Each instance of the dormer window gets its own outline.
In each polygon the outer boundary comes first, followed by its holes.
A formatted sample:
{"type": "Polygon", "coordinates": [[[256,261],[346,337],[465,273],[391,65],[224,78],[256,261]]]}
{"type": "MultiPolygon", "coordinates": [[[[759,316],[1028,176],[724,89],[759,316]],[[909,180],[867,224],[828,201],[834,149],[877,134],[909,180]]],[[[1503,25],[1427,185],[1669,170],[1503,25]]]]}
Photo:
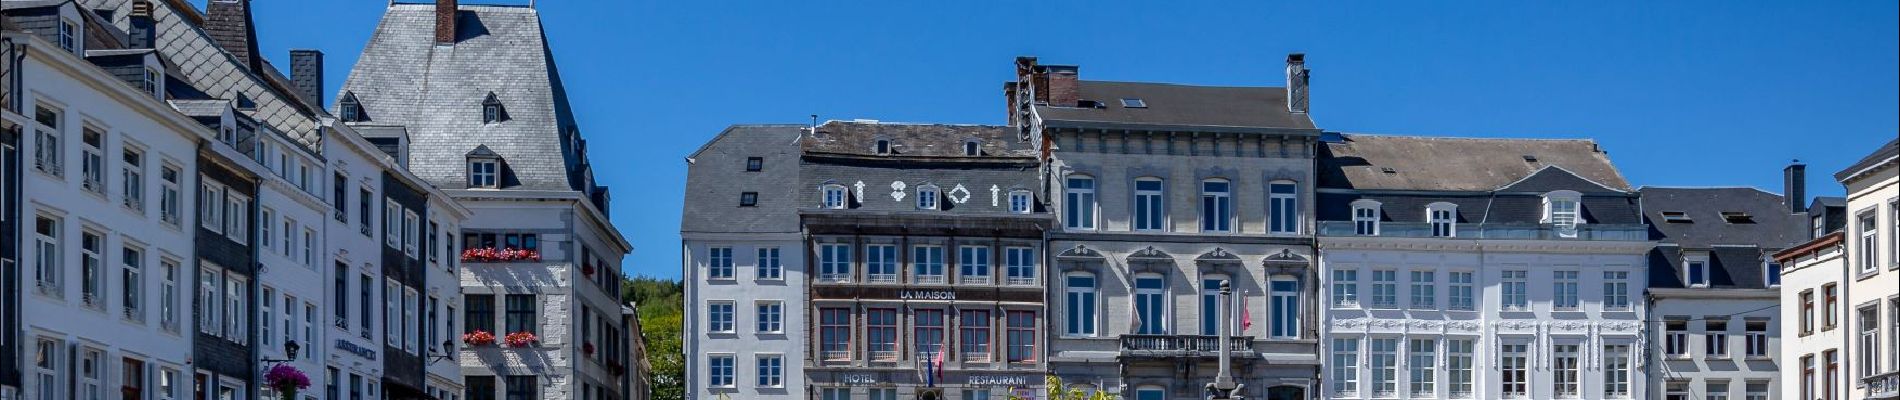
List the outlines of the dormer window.
{"type": "Polygon", "coordinates": [[[980,153],[980,142],[976,140],[968,140],[964,142],[962,147],[964,156],[978,156],[980,153]]]}
{"type": "Polygon", "coordinates": [[[940,191],[938,186],[927,184],[919,187],[916,194],[916,205],[919,210],[935,210],[939,208],[940,191]]]}
{"type": "Polygon", "coordinates": [[[346,92],[343,96],[339,103],[338,110],[340,119],[345,122],[358,122],[364,120],[362,107],[355,95],[351,92],[346,92]]]}
{"type": "Polygon", "coordinates": [[[1577,226],[1583,224],[1581,216],[1580,193],[1572,191],[1561,190],[1547,193],[1544,197],[1544,213],[1543,222],[1551,225],[1560,237],[1577,237],[1577,226]]]}
{"type": "Polygon", "coordinates": [[[485,188],[492,189],[499,188],[501,156],[484,145],[480,145],[466,155],[468,188],[485,188]]]}
{"type": "Polygon", "coordinates": [[[1726,222],[1733,224],[1741,224],[1752,223],[1754,222],[1751,216],[1747,212],[1733,211],[1725,211],[1720,213],[1726,222]]]}
{"type": "Polygon", "coordinates": [[[482,108],[484,124],[492,124],[499,123],[507,119],[505,111],[502,104],[494,93],[490,92],[484,100],[482,104],[482,108]]]}
{"type": "Polygon", "coordinates": [[[876,139],[874,146],[874,153],[880,155],[889,155],[891,152],[892,146],[889,139],[876,139]]]}
{"type": "Polygon", "coordinates": [[[1379,219],[1381,204],[1377,201],[1362,199],[1353,202],[1351,206],[1352,210],[1352,222],[1353,220],[1356,235],[1370,236],[1374,236],[1378,235],[1379,229],[1379,219]]]}
{"type": "Polygon", "coordinates": [[[1009,212],[1019,214],[1026,214],[1031,212],[1032,208],[1032,194],[1027,190],[1019,190],[1012,190],[1009,194],[1009,212]]]}
{"type": "Polygon", "coordinates": [[[145,69],[142,82],[142,89],[156,97],[162,100],[164,97],[162,91],[160,73],[155,69],[149,67],[145,69]]]}
{"type": "Polygon", "coordinates": [[[1709,258],[1708,254],[1693,253],[1683,255],[1683,265],[1684,283],[1689,287],[1708,287],[1710,284],[1709,258]]]}
{"type": "Polygon", "coordinates": [[[77,25],[73,21],[62,19],[58,29],[59,36],[58,38],[60,47],[69,52],[79,53],[79,42],[77,25]]]}
{"type": "Polygon", "coordinates": [[[745,170],[749,172],[757,172],[762,171],[762,165],[763,161],[762,157],[747,157],[745,170]]]}
{"type": "Polygon", "coordinates": [[[844,185],[834,184],[826,184],[821,189],[821,207],[828,209],[845,209],[847,202],[847,190],[844,185]]]}
{"type": "Polygon", "coordinates": [[[1660,214],[1664,221],[1668,223],[1691,223],[1694,221],[1683,211],[1661,211],[1660,214]]]}
{"type": "Polygon", "coordinates": [[[1432,229],[1432,235],[1435,237],[1454,237],[1456,233],[1456,204],[1444,202],[1438,202],[1427,205],[1427,221],[1432,229]]]}

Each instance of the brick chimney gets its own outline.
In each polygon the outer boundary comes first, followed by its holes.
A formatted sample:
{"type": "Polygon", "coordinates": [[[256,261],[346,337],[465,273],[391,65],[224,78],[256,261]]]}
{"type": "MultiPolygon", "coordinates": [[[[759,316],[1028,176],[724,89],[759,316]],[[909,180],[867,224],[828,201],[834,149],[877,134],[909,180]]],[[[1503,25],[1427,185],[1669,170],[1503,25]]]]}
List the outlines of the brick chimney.
{"type": "Polygon", "coordinates": [[[261,71],[262,61],[258,49],[254,24],[249,0],[208,0],[204,30],[214,39],[219,46],[236,57],[245,67],[254,72],[261,71]]]}
{"type": "Polygon", "coordinates": [[[435,43],[439,45],[453,45],[457,40],[457,20],[458,0],[437,0],[435,11],[435,43]]]}
{"type": "Polygon", "coordinates": [[[145,0],[137,0],[132,3],[132,9],[128,17],[128,40],[127,47],[134,49],[151,49],[156,47],[155,38],[156,30],[155,21],[152,15],[152,4],[145,0]]]}
{"type": "Polygon", "coordinates": [[[1078,89],[1079,67],[1071,65],[1049,65],[1041,67],[1046,75],[1046,86],[1048,105],[1064,107],[1076,107],[1080,99],[1078,89]]]}
{"type": "Polygon", "coordinates": [[[1287,85],[1286,89],[1288,111],[1295,113],[1307,113],[1309,109],[1308,86],[1310,71],[1304,66],[1304,53],[1291,53],[1287,56],[1286,71],[1287,85]]]}
{"type": "Polygon", "coordinates": [[[306,104],[317,109],[323,109],[323,75],[324,71],[323,60],[324,55],[321,51],[309,49],[296,49],[291,51],[289,72],[292,85],[298,97],[306,104]]]}
{"type": "Polygon", "coordinates": [[[1806,212],[1805,181],[1805,165],[1798,160],[1793,160],[1791,164],[1784,168],[1784,202],[1788,205],[1790,213],[1799,213],[1806,212]]]}

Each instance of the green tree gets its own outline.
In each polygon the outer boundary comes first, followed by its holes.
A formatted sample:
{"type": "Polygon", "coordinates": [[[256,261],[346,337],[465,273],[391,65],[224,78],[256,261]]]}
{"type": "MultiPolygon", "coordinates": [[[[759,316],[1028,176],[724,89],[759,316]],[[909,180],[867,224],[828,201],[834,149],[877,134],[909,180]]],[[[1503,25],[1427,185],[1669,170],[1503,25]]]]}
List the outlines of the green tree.
{"type": "Polygon", "coordinates": [[[636,312],[642,327],[642,338],[646,345],[648,361],[652,368],[649,375],[652,386],[652,398],[658,400],[676,400],[684,398],[685,390],[684,385],[685,369],[681,339],[683,334],[683,288],[681,282],[648,277],[635,277],[627,281],[624,301],[635,302],[636,312]]]}
{"type": "MultiPolygon", "coordinates": [[[[1046,400],[1117,400],[1117,396],[1109,393],[1104,389],[1098,389],[1091,391],[1078,388],[1066,388],[1060,377],[1053,375],[1048,375],[1045,379],[1046,400]]],[[[1027,400],[1031,399],[1022,396],[1020,390],[1012,390],[1007,400],[1027,400]]]]}

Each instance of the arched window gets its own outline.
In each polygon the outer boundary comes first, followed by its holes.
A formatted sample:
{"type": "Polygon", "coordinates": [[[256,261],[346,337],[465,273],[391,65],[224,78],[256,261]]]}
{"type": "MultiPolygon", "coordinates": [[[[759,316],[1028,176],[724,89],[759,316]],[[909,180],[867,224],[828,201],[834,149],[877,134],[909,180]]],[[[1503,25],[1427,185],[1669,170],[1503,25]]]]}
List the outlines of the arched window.
{"type": "Polygon", "coordinates": [[[931,184],[927,184],[918,186],[916,197],[916,207],[921,210],[935,210],[939,208],[940,191],[938,186],[931,184]]]}
{"type": "Polygon", "coordinates": [[[1351,203],[1352,213],[1352,221],[1354,222],[1355,234],[1359,235],[1374,236],[1378,235],[1379,231],[1380,210],[1381,204],[1376,201],[1365,199],[1361,199],[1351,203]]]}
{"type": "Polygon", "coordinates": [[[1427,220],[1432,229],[1432,236],[1437,237],[1456,237],[1456,214],[1457,204],[1445,202],[1435,202],[1426,206],[1427,220]]]}
{"type": "Polygon", "coordinates": [[[1229,278],[1224,275],[1206,275],[1201,278],[1202,285],[1200,294],[1201,320],[1200,335],[1219,335],[1217,330],[1221,320],[1220,316],[1223,308],[1227,308],[1220,298],[1220,285],[1229,278]]]}
{"type": "Polygon", "coordinates": [[[1065,226],[1070,229],[1083,230],[1094,230],[1096,226],[1096,216],[1097,212],[1095,179],[1086,175],[1071,175],[1066,179],[1065,186],[1064,210],[1065,226]]]}
{"type": "Polygon", "coordinates": [[[1093,274],[1077,272],[1066,274],[1064,289],[1065,334],[1071,336],[1093,337],[1097,335],[1097,279],[1093,274]]]}
{"type": "Polygon", "coordinates": [[[1297,200],[1298,196],[1297,184],[1291,181],[1274,181],[1269,184],[1269,211],[1269,232],[1276,234],[1299,234],[1299,209],[1297,200]]]}
{"type": "Polygon", "coordinates": [[[848,191],[845,186],[838,184],[826,184],[821,189],[821,207],[829,209],[842,209],[846,207],[848,196],[848,191]]]}
{"type": "Polygon", "coordinates": [[[1232,232],[1232,205],[1231,182],[1225,179],[1216,178],[1202,181],[1201,206],[1201,232],[1232,232]]]}
{"type": "Polygon", "coordinates": [[[1139,231],[1158,231],[1164,229],[1165,215],[1164,201],[1165,197],[1164,181],[1159,178],[1149,177],[1135,179],[1135,202],[1132,229],[1139,231]]]}
{"type": "Polygon", "coordinates": [[[976,156],[980,155],[980,141],[973,139],[964,141],[962,147],[964,156],[976,156]]]}
{"type": "Polygon", "coordinates": [[[1167,287],[1165,278],[1158,274],[1147,273],[1136,276],[1134,284],[1135,293],[1134,297],[1136,316],[1134,334],[1167,334],[1167,287]]]}
{"type": "Polygon", "coordinates": [[[1009,192],[1009,212],[1020,214],[1029,214],[1033,209],[1033,196],[1030,191],[1018,189],[1009,192]]]}
{"type": "Polygon", "coordinates": [[[1584,223],[1581,214],[1580,193],[1566,190],[1560,190],[1546,193],[1543,198],[1544,213],[1542,222],[1552,225],[1560,237],[1577,237],[1577,226],[1584,223]]]}

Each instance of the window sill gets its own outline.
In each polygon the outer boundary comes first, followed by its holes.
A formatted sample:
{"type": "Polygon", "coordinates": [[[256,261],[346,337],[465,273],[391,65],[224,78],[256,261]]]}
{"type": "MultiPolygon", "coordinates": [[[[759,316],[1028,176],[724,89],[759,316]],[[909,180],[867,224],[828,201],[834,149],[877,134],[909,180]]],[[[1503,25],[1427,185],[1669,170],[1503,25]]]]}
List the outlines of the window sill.
{"type": "Polygon", "coordinates": [[[1880,275],[1880,268],[1875,268],[1870,270],[1861,271],[1855,276],[1856,281],[1863,281],[1880,275]]]}

